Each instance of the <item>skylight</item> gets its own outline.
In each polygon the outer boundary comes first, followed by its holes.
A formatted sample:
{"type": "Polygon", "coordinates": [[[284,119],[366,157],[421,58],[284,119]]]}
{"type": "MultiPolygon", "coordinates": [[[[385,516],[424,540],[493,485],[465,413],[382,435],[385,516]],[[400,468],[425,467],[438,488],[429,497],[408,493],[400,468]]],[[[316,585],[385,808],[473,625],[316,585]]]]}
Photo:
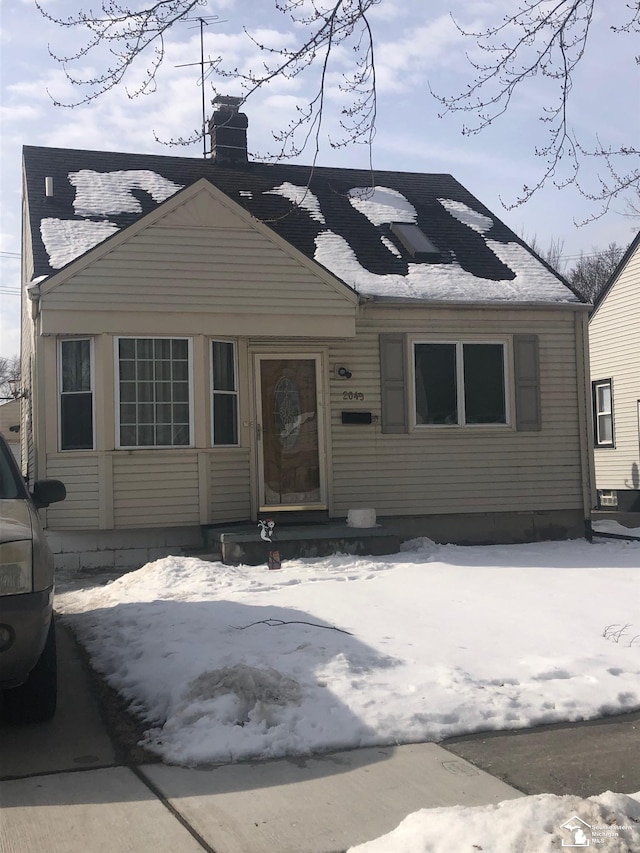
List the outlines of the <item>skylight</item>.
{"type": "Polygon", "coordinates": [[[428,255],[432,256],[440,254],[439,250],[416,224],[404,222],[391,222],[390,226],[392,233],[398,238],[405,248],[412,256],[423,255],[428,255]]]}

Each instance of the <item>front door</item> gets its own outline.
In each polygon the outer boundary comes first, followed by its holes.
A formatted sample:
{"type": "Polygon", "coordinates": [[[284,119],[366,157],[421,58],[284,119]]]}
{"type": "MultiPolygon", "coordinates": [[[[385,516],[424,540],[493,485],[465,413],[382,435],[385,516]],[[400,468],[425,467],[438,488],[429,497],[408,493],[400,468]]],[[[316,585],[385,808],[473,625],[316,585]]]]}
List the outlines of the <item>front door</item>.
{"type": "Polygon", "coordinates": [[[306,354],[300,355],[287,354],[283,355],[255,355],[259,506],[259,511],[274,510],[319,509],[326,507],[326,491],[324,465],[324,436],[322,408],[321,355],[306,354]]]}

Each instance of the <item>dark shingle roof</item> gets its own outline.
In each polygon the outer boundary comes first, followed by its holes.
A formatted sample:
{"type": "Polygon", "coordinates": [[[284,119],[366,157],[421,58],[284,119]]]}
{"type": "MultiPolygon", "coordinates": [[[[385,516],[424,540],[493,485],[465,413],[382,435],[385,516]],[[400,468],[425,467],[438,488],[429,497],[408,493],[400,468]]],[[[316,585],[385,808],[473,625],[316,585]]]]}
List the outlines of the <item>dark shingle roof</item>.
{"type": "MultiPolygon", "coordinates": [[[[526,244],[450,175],[362,170],[251,162],[240,166],[224,167],[209,160],[182,157],[46,148],[25,146],[23,156],[34,263],[34,278],[55,272],[41,237],[40,224],[43,218],[63,220],[93,219],[100,222],[100,216],[80,216],[74,209],[75,189],[68,175],[84,170],[106,173],[134,170],[148,170],[185,188],[203,177],[313,260],[317,235],[328,230],[345,238],[362,268],[379,276],[392,275],[405,276],[414,260],[392,234],[389,224],[375,225],[351,204],[348,194],[354,187],[380,186],[395,190],[407,199],[417,212],[417,224],[441,252],[434,260],[443,265],[455,265],[481,280],[511,282],[517,276],[488,246],[485,238],[500,244],[526,244]],[[286,182],[309,189],[318,200],[326,225],[317,220],[282,196],[269,192],[286,182]],[[477,212],[491,218],[494,225],[483,235],[449,213],[438,200],[443,198],[460,202],[477,212]],[[400,249],[401,257],[388,250],[380,239],[383,235],[400,249]],[[45,177],[53,177],[54,196],[45,198],[45,177]]],[[[133,213],[110,212],[102,218],[122,229],[156,208],[158,204],[148,192],[136,189],[131,192],[140,202],[141,212],[133,213]]],[[[552,273],[561,294],[548,301],[579,301],[562,278],[552,273]]],[[[549,269],[542,261],[541,273],[549,280],[549,269]]]]}

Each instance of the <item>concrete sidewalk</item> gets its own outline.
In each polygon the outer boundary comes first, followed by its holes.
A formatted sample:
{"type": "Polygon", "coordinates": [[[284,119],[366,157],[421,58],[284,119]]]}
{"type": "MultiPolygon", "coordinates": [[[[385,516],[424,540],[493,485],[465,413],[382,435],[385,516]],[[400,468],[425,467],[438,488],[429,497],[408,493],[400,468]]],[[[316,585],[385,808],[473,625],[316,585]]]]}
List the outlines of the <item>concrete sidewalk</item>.
{"type": "Polygon", "coordinates": [[[157,797],[131,771],[123,766],[102,769],[63,773],[17,779],[0,783],[0,803],[2,810],[0,825],[0,850],[6,853],[120,853],[201,853],[203,848],[157,797]]]}
{"type": "Polygon", "coordinates": [[[433,744],[415,744],[405,746],[354,750],[305,759],[258,762],[222,766],[208,771],[194,771],[157,764],[141,768],[143,773],[217,853],[334,853],[389,832],[412,811],[437,806],[490,804],[521,796],[520,792],[433,744]]]}
{"type": "Polygon", "coordinates": [[[140,751],[124,746],[122,720],[105,715],[109,698],[97,691],[96,684],[69,629],[59,622],[59,711],[51,722],[37,726],[9,726],[0,722],[0,850],[4,853],[134,853],[171,853],[204,849],[221,853],[333,853],[392,830],[413,809],[438,805],[493,803],[520,795],[518,791],[434,744],[352,750],[307,758],[251,762],[194,770],[155,764],[140,751]]]}
{"type": "Polygon", "coordinates": [[[518,791],[431,743],[405,746],[354,750],[305,759],[241,763],[200,770],[155,764],[133,769],[119,767],[16,779],[0,783],[2,814],[0,848],[7,853],[88,853],[119,853],[123,851],[169,853],[205,850],[222,853],[337,853],[392,830],[408,813],[424,807],[487,804],[522,796],[518,791]]]}

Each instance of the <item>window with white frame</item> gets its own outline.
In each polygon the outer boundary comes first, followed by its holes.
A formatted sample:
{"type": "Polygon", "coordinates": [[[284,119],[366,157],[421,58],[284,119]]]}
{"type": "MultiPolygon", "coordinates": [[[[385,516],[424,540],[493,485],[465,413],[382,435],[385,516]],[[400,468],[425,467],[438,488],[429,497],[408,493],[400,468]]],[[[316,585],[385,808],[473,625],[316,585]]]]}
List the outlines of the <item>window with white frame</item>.
{"type": "Polygon", "coordinates": [[[596,446],[613,446],[614,442],[613,416],[612,393],[612,382],[609,378],[608,380],[597,381],[593,383],[594,412],[595,438],[595,442],[596,446]]]}
{"type": "Polygon", "coordinates": [[[190,385],[190,340],[183,338],[119,338],[116,343],[117,348],[119,447],[158,447],[189,446],[191,442],[190,385]]]}
{"type": "Polygon", "coordinates": [[[92,341],[89,337],[80,339],[63,339],[59,341],[59,404],[60,450],[94,450],[93,401],[92,351],[92,341]]]}
{"type": "Polygon", "coordinates": [[[234,342],[214,340],[211,343],[212,373],[212,415],[213,445],[238,445],[238,400],[237,377],[237,361],[236,346],[234,342]]]}
{"type": "Polygon", "coordinates": [[[507,408],[505,343],[500,342],[418,342],[414,343],[414,367],[415,419],[416,425],[504,425],[508,423],[507,408]]]}

